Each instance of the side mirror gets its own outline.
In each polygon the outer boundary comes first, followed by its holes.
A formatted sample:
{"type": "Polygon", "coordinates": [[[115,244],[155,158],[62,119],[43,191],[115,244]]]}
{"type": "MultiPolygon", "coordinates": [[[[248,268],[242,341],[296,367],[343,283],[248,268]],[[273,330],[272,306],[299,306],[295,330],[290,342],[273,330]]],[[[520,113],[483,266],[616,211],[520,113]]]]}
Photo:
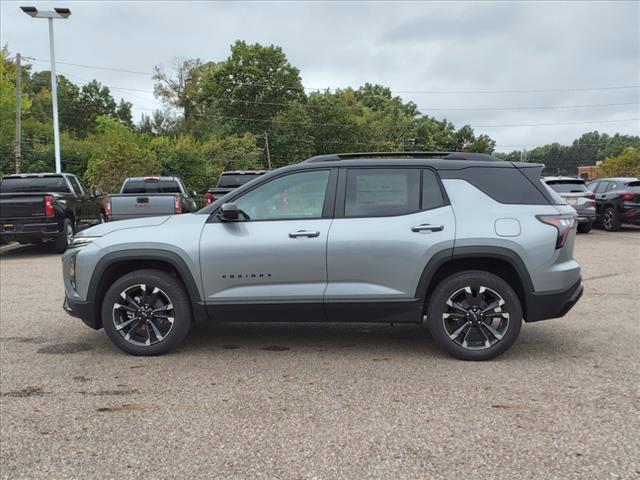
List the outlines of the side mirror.
{"type": "Polygon", "coordinates": [[[191,192],[191,196],[194,198],[198,197],[197,196],[197,192],[195,190],[191,192]]]}
{"type": "Polygon", "coordinates": [[[98,188],[96,188],[95,190],[94,188],[93,195],[96,197],[104,196],[102,195],[104,194],[102,190],[98,188]]]}
{"type": "Polygon", "coordinates": [[[238,220],[240,211],[235,203],[224,203],[220,208],[219,215],[223,221],[233,221],[238,220]]]}

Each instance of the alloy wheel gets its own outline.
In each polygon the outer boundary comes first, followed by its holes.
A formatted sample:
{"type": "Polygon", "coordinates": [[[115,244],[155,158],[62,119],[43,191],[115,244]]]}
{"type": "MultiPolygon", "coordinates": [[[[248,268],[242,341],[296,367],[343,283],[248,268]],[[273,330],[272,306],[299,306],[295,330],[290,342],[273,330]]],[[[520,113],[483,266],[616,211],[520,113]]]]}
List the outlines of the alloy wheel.
{"type": "Polygon", "coordinates": [[[116,330],[127,342],[140,346],[149,346],[160,342],[171,332],[174,322],[174,307],[171,300],[166,293],[157,287],[145,284],[139,284],[127,288],[119,295],[123,303],[113,303],[113,320],[116,330]]]}
{"type": "Polygon", "coordinates": [[[452,341],[463,348],[471,350],[482,350],[490,348],[502,340],[509,327],[509,313],[504,309],[505,301],[496,291],[484,286],[467,286],[453,293],[446,302],[447,308],[441,317],[446,333],[452,341]]]}
{"type": "Polygon", "coordinates": [[[607,209],[604,214],[603,223],[606,230],[609,230],[613,228],[615,218],[615,214],[613,210],[609,209],[607,209]]]}

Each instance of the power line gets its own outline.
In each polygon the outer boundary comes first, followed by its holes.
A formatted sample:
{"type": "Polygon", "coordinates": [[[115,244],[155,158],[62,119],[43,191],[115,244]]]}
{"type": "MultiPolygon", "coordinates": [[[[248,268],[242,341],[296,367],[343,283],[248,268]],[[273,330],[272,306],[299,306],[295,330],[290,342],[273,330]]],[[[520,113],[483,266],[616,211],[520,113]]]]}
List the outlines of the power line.
{"type": "MultiPolygon", "coordinates": [[[[514,93],[544,93],[548,92],[553,93],[565,92],[596,91],[635,89],[640,88],[640,85],[624,85],[620,86],[587,87],[583,88],[531,89],[482,90],[396,90],[390,89],[397,94],[491,94],[514,93]]],[[[98,66],[56,61],[61,64],[84,68],[116,71],[120,72],[152,76],[154,73],[110,67],[98,66]]],[[[291,88],[286,85],[266,82],[231,82],[240,85],[247,85],[291,88]]],[[[306,90],[324,91],[341,90],[344,88],[336,87],[302,87],[306,90]]],[[[25,57],[38,62],[47,62],[48,60],[25,57]]]]}

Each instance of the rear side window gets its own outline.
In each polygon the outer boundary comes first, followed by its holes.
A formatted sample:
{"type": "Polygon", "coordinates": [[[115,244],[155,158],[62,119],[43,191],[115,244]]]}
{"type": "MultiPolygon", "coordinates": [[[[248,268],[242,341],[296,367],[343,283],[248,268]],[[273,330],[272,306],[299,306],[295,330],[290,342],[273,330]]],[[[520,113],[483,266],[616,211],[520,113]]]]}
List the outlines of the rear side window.
{"type": "Polygon", "coordinates": [[[417,169],[349,169],[347,172],[345,208],[345,217],[372,217],[402,215],[420,211],[420,178],[421,170],[417,169]]]}
{"type": "Polygon", "coordinates": [[[0,183],[0,193],[69,193],[70,191],[66,182],[62,176],[51,176],[49,177],[24,177],[4,178],[0,183]]]}
{"type": "Polygon", "coordinates": [[[178,183],[174,180],[130,180],[125,183],[123,187],[122,193],[126,194],[129,193],[133,194],[146,193],[181,193],[178,183]]]}
{"type": "MultiPolygon", "coordinates": [[[[442,177],[460,179],[467,181],[499,203],[508,204],[547,205],[551,203],[526,176],[516,168],[502,168],[471,167],[455,171],[440,171],[442,177]]],[[[546,188],[554,194],[548,196],[554,201],[560,197],[547,186],[538,174],[541,189],[546,188]]],[[[560,203],[565,203],[560,199],[560,203]]]]}
{"type": "Polygon", "coordinates": [[[75,177],[71,176],[68,177],[68,178],[74,190],[78,196],[80,196],[84,195],[84,193],[78,181],[75,177]]]}
{"type": "Polygon", "coordinates": [[[421,210],[427,210],[443,206],[446,202],[439,182],[434,172],[430,170],[423,170],[422,191],[422,199],[421,210]]]}

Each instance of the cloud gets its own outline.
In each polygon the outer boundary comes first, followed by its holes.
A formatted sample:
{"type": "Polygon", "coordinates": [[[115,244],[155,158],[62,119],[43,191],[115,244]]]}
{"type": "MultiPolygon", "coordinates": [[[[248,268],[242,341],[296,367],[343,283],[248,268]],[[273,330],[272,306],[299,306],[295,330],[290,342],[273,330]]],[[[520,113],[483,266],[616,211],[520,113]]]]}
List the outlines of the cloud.
{"type": "MultiPolygon", "coordinates": [[[[636,2],[325,2],[145,2],[71,2],[72,17],[56,23],[57,58],[61,61],[150,72],[155,64],[169,65],[174,57],[193,57],[217,61],[227,58],[230,46],[236,39],[282,46],[290,61],[299,68],[306,87],[347,87],[373,82],[390,86],[396,92],[576,89],[640,84],[640,3],[636,2]]],[[[500,107],[565,106],[640,102],[640,89],[549,92],[490,93],[400,93],[403,98],[414,101],[424,113],[453,121],[457,125],[498,125],[603,121],[595,124],[528,127],[476,127],[477,132],[491,134],[502,151],[552,142],[569,142],[586,130],[640,134],[639,122],[610,122],[614,120],[640,117],[639,105],[523,110],[487,110],[500,107]],[[473,110],[438,110],[465,107],[473,110]]],[[[19,2],[1,2],[1,39],[12,51],[48,60],[48,42],[45,22],[28,18],[18,10],[19,2]]],[[[150,91],[154,84],[149,76],[60,65],[58,69],[80,84],[94,77],[108,85],[150,91]]],[[[112,89],[113,93],[134,103],[136,115],[158,104],[150,93],[112,89]]],[[[52,7],[50,3],[36,2],[39,8],[52,7]]],[[[48,68],[46,63],[35,63],[38,69],[48,68]]]]}

